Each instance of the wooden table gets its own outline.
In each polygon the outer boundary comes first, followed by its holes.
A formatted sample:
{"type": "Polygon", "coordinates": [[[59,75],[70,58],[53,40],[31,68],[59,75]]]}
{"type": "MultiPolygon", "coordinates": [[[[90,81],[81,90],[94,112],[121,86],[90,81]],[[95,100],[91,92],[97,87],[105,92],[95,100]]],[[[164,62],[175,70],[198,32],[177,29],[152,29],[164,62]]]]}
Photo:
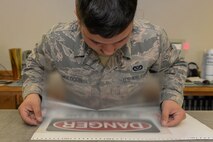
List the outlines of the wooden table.
{"type": "Polygon", "coordinates": [[[184,89],[184,96],[213,96],[213,86],[206,86],[202,85],[204,86],[186,86],[184,89]]]}
{"type": "MultiPolygon", "coordinates": [[[[0,141],[3,142],[21,142],[32,141],[30,140],[34,132],[37,130],[38,126],[29,126],[25,124],[24,124],[19,115],[17,110],[0,110],[0,141]]],[[[213,111],[188,111],[189,114],[208,126],[213,129],[213,111]]],[[[193,142],[200,142],[207,141],[209,140],[193,140],[193,142]]],[[[51,142],[48,140],[49,141],[44,140],[46,141],[37,141],[40,142],[51,142]]],[[[186,141],[179,141],[182,142],[189,142],[188,140],[186,141]]],[[[174,142],[179,142],[177,141],[171,141],[174,142]]],[[[169,141],[168,141],[166,142],[171,142],[169,141]]]]}
{"type": "Polygon", "coordinates": [[[0,109],[17,109],[20,104],[21,104],[23,100],[22,97],[22,88],[17,86],[12,87],[6,86],[0,86],[0,109]]]}

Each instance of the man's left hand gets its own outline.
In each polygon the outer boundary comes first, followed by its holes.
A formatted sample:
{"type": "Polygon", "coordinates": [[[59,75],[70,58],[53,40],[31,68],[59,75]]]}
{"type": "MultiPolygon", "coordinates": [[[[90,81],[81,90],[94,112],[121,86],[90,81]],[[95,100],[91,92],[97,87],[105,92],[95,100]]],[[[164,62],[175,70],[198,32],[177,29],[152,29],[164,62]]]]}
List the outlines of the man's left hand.
{"type": "Polygon", "coordinates": [[[181,107],[180,105],[179,105],[175,102],[171,100],[166,100],[164,101],[163,102],[161,107],[162,109],[161,122],[162,126],[169,127],[177,126],[180,122],[186,118],[186,116],[185,112],[181,107]]]}

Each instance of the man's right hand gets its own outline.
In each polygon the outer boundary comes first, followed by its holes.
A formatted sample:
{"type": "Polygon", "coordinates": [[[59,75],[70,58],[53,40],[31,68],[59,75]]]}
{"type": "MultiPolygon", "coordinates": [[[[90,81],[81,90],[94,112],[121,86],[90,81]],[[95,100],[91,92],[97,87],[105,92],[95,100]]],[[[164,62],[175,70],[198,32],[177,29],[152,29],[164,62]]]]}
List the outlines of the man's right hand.
{"type": "Polygon", "coordinates": [[[42,122],[41,105],[41,100],[38,94],[31,94],[27,96],[19,107],[18,109],[22,119],[23,119],[24,122],[30,125],[37,125],[41,123],[42,122]]]}

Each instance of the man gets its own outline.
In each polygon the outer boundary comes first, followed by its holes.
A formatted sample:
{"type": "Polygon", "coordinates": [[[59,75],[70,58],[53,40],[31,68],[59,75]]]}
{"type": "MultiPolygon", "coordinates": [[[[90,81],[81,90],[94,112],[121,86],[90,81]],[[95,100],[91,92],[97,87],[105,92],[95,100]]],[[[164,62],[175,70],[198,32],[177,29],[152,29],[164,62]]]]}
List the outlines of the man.
{"type": "Polygon", "coordinates": [[[163,126],[177,126],[185,117],[185,113],[181,106],[183,102],[183,88],[186,77],[186,63],[179,58],[179,52],[174,48],[170,46],[166,33],[160,28],[145,21],[133,22],[137,5],[137,0],[76,0],[76,13],[79,20],[68,24],[60,24],[56,26],[45,35],[38,47],[34,49],[28,59],[26,67],[23,71],[23,75],[26,79],[23,85],[23,94],[24,100],[19,109],[20,115],[25,122],[31,125],[37,125],[42,122],[41,107],[41,99],[43,94],[45,94],[45,78],[48,73],[54,70],[60,74],[68,89],[71,93],[68,97],[73,103],[87,106],[100,107],[105,104],[103,100],[110,102],[121,103],[133,97],[132,92],[139,87],[148,74],[153,73],[163,73],[160,95],[160,102],[162,113],[161,122],[163,126]]]}

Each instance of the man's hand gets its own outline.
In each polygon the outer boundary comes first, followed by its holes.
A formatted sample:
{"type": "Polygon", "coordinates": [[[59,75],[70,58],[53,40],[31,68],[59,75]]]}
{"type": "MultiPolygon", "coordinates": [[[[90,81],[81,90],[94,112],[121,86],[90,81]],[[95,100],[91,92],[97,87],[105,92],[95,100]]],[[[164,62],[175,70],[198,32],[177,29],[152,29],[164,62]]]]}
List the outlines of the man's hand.
{"type": "Polygon", "coordinates": [[[184,110],[175,102],[171,100],[167,100],[163,101],[162,105],[162,109],[161,122],[162,126],[168,127],[177,126],[180,122],[186,118],[186,115],[184,110]]]}
{"type": "Polygon", "coordinates": [[[24,122],[31,125],[37,125],[41,123],[42,122],[41,105],[41,100],[38,94],[31,94],[27,96],[22,103],[18,109],[21,116],[24,122]]]}

